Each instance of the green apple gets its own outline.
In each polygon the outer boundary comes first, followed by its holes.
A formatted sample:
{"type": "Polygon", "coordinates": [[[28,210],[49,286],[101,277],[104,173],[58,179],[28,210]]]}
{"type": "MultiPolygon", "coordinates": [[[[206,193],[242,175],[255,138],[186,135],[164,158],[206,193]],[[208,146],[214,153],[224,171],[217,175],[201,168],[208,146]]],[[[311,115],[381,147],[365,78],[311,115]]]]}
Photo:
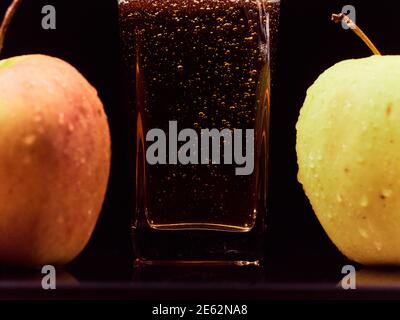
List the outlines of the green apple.
{"type": "Polygon", "coordinates": [[[373,56],[362,59],[343,61],[324,72],[308,91],[297,126],[297,151],[299,170],[298,176],[317,216],[330,238],[347,257],[362,264],[373,265],[400,265],[400,56],[373,56]]]}
{"type": "Polygon", "coordinates": [[[75,68],[59,59],[41,55],[27,55],[0,61],[0,263],[28,266],[40,266],[46,264],[63,264],[70,261],[79,254],[88,242],[98,218],[106,190],[110,166],[110,138],[108,125],[103,106],[95,90],[75,68]]]}

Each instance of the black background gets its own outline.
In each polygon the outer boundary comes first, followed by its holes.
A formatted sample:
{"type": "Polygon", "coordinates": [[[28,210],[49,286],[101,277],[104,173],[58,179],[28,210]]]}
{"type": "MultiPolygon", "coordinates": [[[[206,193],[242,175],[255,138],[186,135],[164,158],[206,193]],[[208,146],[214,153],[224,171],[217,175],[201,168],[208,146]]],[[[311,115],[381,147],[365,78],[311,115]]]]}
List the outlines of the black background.
{"type": "MultiPolygon", "coordinates": [[[[364,57],[371,54],[367,47],[350,31],[346,31],[329,21],[331,13],[340,11],[344,4],[355,5],[358,24],[365,30],[384,54],[400,54],[400,32],[399,5],[393,0],[370,1],[310,0],[282,0],[280,33],[273,89],[270,180],[270,206],[268,214],[267,255],[267,264],[271,269],[286,266],[288,279],[294,274],[304,274],[310,270],[336,270],[347,261],[327,237],[317,220],[297,180],[297,169],[295,149],[295,126],[307,89],[325,69],[344,59],[364,57]]],[[[132,212],[132,199],[134,194],[132,149],[134,138],[127,136],[125,127],[127,111],[124,106],[122,95],[122,68],[118,34],[118,9],[117,0],[24,0],[9,30],[2,58],[29,53],[41,53],[59,57],[71,63],[96,87],[104,103],[110,123],[113,145],[112,171],[106,200],[102,214],[94,234],[87,248],[71,266],[80,276],[124,279],[130,277],[132,257],[130,239],[130,219],[132,212]],[[41,26],[41,8],[48,4],[54,5],[57,11],[57,30],[43,30],[41,26]]],[[[0,12],[4,12],[10,0],[1,0],[0,12]]]]}

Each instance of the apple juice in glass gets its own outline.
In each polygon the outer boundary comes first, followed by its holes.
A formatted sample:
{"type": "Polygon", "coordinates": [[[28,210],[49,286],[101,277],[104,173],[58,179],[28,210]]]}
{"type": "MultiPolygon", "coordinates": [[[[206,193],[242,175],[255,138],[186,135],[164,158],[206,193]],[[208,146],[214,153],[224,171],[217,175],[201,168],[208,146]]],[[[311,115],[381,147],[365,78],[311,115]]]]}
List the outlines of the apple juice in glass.
{"type": "Polygon", "coordinates": [[[271,50],[275,43],[279,14],[279,1],[273,0],[119,0],[121,38],[127,75],[127,97],[135,117],[136,137],[131,137],[136,143],[136,207],[132,224],[136,265],[179,264],[230,265],[259,265],[263,257],[263,236],[265,229],[269,129],[271,50]]]}

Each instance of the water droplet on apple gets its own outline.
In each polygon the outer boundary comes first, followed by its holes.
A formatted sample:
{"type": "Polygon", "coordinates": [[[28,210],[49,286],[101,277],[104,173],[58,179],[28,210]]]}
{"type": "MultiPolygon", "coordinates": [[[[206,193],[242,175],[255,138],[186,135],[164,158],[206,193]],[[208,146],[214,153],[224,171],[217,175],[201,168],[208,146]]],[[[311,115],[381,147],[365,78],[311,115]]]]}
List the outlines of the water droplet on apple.
{"type": "Polygon", "coordinates": [[[379,251],[383,250],[382,249],[382,243],[378,241],[376,241],[374,242],[375,248],[379,251]]]}
{"type": "Polygon", "coordinates": [[[358,231],[361,236],[362,237],[366,239],[369,238],[369,234],[368,233],[365,229],[361,228],[358,230],[358,231]]]}
{"type": "Polygon", "coordinates": [[[361,199],[360,203],[361,207],[365,208],[368,207],[369,203],[369,200],[367,196],[363,196],[361,199]]]}
{"type": "Polygon", "coordinates": [[[58,121],[60,125],[64,125],[65,123],[65,117],[64,113],[60,113],[58,117],[58,121]]]}
{"type": "Polygon", "coordinates": [[[382,196],[386,198],[390,198],[393,194],[393,190],[389,189],[386,189],[382,190],[382,196]]]}
{"type": "Polygon", "coordinates": [[[23,140],[23,141],[26,146],[30,146],[34,144],[36,140],[36,135],[32,134],[28,134],[30,135],[25,136],[23,140]]]}
{"type": "Polygon", "coordinates": [[[32,161],[30,156],[28,154],[27,156],[23,158],[23,163],[27,165],[31,163],[32,161]]]}
{"type": "Polygon", "coordinates": [[[63,216],[59,216],[57,217],[57,221],[59,224],[63,224],[64,223],[64,219],[63,216]]]}

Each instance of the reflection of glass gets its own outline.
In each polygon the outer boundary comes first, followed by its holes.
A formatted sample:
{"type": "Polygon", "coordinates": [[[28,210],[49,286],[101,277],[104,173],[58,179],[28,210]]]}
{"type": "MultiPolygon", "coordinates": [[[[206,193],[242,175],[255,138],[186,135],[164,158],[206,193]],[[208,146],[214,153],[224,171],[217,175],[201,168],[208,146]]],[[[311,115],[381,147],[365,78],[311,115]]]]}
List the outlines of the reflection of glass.
{"type": "Polygon", "coordinates": [[[162,282],[168,279],[168,282],[176,284],[183,283],[190,283],[195,287],[197,283],[201,286],[204,282],[214,283],[223,282],[234,282],[237,284],[247,285],[250,283],[257,283],[262,282],[265,278],[263,269],[257,267],[233,268],[229,265],[216,267],[200,265],[195,265],[188,268],[186,265],[179,266],[177,265],[173,265],[169,267],[161,266],[134,268],[133,277],[133,281],[138,282],[150,282],[154,283],[158,282],[162,282]]]}
{"type": "MultiPolygon", "coordinates": [[[[278,21],[279,1],[263,0],[120,0],[120,23],[126,63],[132,75],[131,97],[135,104],[137,132],[136,149],[137,208],[133,224],[134,241],[138,263],[178,263],[257,264],[261,257],[262,235],[265,223],[269,117],[270,67],[270,48],[275,36],[278,21]],[[149,146],[145,136],[152,128],[158,128],[169,134],[166,141],[178,141],[170,129],[171,121],[176,121],[178,132],[183,129],[194,129],[201,140],[204,135],[203,129],[232,130],[242,128],[241,146],[245,155],[246,138],[244,134],[248,128],[254,130],[254,169],[250,175],[236,175],[234,163],[229,164],[228,153],[223,153],[227,144],[227,150],[239,147],[235,140],[221,139],[218,144],[221,148],[221,164],[181,164],[173,153],[168,154],[169,164],[150,165],[146,160],[146,151],[149,146]]],[[[199,142],[198,160],[203,151],[199,142]]],[[[178,149],[184,144],[185,140],[177,143],[178,149]]]]}

